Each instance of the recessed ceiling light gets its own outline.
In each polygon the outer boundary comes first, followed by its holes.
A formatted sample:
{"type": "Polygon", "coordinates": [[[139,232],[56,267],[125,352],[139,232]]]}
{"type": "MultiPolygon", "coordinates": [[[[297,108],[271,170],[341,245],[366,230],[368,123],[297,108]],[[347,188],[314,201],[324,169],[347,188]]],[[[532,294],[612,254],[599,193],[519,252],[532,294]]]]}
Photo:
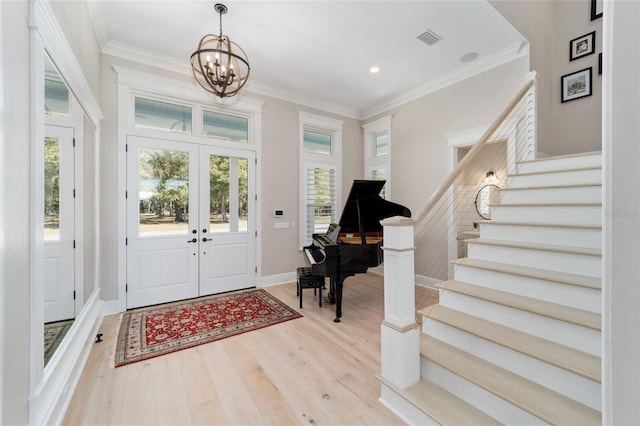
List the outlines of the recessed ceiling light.
{"type": "Polygon", "coordinates": [[[472,52],[471,52],[464,55],[460,58],[460,62],[465,63],[471,62],[478,58],[478,53],[472,52]]]}
{"type": "Polygon", "coordinates": [[[379,67],[375,66],[372,66],[370,69],[370,73],[374,74],[379,72],[380,71],[379,67]]]}

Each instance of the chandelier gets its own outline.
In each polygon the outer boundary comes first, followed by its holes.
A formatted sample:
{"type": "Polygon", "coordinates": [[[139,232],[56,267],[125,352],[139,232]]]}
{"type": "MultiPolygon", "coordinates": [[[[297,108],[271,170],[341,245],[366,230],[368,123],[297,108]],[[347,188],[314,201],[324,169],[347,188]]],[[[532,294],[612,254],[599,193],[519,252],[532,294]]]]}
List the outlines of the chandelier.
{"type": "Polygon", "coordinates": [[[228,36],[222,34],[222,15],[227,13],[227,6],[217,3],[214,7],[220,17],[220,28],[219,35],[209,34],[203,36],[199,43],[197,50],[191,55],[191,64],[194,77],[201,87],[221,98],[235,96],[246,83],[249,76],[250,68],[246,54],[240,46],[230,40],[228,36]]]}

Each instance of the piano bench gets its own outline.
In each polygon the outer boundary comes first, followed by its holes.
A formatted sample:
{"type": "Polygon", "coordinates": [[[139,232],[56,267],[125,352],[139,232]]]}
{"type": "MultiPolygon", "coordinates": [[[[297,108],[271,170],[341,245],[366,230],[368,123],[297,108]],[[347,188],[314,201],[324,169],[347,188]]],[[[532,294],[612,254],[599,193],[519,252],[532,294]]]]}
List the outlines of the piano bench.
{"type": "Polygon", "coordinates": [[[311,268],[307,267],[298,267],[297,270],[297,296],[299,296],[300,304],[300,308],[302,308],[302,297],[303,289],[314,288],[314,295],[316,295],[316,289],[320,290],[319,291],[319,306],[322,307],[322,290],[325,285],[325,277],[321,275],[311,275],[311,268]]]}

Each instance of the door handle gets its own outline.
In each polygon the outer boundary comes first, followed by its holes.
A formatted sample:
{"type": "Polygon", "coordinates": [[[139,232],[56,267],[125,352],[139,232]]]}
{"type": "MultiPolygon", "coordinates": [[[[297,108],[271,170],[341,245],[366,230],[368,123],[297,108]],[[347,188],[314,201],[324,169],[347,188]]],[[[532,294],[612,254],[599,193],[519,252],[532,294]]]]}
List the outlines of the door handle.
{"type": "Polygon", "coordinates": [[[197,239],[195,238],[192,239],[187,241],[189,243],[196,243],[197,241],[197,239]]]}
{"type": "Polygon", "coordinates": [[[205,242],[210,241],[213,239],[204,237],[203,239],[202,237],[202,241],[205,242]]]}

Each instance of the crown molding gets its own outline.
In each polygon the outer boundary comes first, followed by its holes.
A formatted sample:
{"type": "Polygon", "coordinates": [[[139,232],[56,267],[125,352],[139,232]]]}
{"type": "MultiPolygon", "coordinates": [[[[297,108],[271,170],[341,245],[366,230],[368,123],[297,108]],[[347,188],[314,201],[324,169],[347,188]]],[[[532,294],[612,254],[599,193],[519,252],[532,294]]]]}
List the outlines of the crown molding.
{"type": "Polygon", "coordinates": [[[104,47],[108,42],[108,35],[107,26],[102,16],[103,16],[100,10],[100,2],[92,1],[88,1],[86,2],[90,18],[91,19],[98,43],[100,47],[101,51],[104,51],[104,47]]]}
{"type": "MultiPolygon", "coordinates": [[[[192,71],[188,60],[181,61],[171,57],[135,47],[121,42],[110,41],[102,47],[103,53],[109,55],[117,57],[186,75],[192,75],[192,71]]],[[[268,96],[327,112],[355,119],[361,119],[360,112],[343,106],[319,101],[254,80],[250,80],[245,87],[246,90],[256,94],[268,96]]]]}
{"type": "Polygon", "coordinates": [[[276,98],[333,114],[336,114],[344,117],[362,120],[362,115],[360,111],[344,107],[345,106],[320,101],[299,95],[293,92],[285,90],[257,81],[250,81],[247,85],[247,89],[255,93],[276,98]]]}
{"type": "MultiPolygon", "coordinates": [[[[256,80],[250,80],[245,87],[247,91],[257,94],[271,97],[330,113],[359,120],[366,120],[384,112],[388,112],[400,106],[429,94],[525,56],[529,54],[528,43],[524,49],[521,43],[517,43],[472,63],[460,70],[448,74],[408,92],[385,103],[364,111],[355,110],[344,106],[309,98],[290,91],[275,87],[256,80]]],[[[191,68],[187,59],[181,61],[169,56],[142,49],[120,42],[110,41],[102,47],[104,54],[113,56],[186,75],[192,75],[191,68]]]]}
{"type": "Polygon", "coordinates": [[[192,75],[189,58],[185,58],[184,61],[162,54],[143,49],[123,43],[115,41],[109,41],[102,49],[104,54],[117,57],[131,61],[174,72],[181,74],[192,75]]]}
{"type": "Polygon", "coordinates": [[[231,98],[225,98],[221,99],[210,93],[202,90],[195,81],[190,83],[153,74],[117,65],[111,65],[117,75],[116,81],[120,84],[124,84],[135,90],[151,93],[161,87],[163,95],[169,96],[176,99],[199,102],[207,105],[213,108],[223,109],[229,107],[248,113],[261,113],[264,101],[252,98],[248,96],[242,95],[231,98]]]}
{"type": "Polygon", "coordinates": [[[478,61],[476,61],[460,70],[445,75],[437,79],[419,87],[384,104],[377,106],[362,113],[362,119],[365,120],[382,113],[387,112],[400,106],[417,99],[485,72],[492,69],[528,55],[529,54],[528,43],[526,49],[522,49],[521,42],[501,50],[478,61]]]}

